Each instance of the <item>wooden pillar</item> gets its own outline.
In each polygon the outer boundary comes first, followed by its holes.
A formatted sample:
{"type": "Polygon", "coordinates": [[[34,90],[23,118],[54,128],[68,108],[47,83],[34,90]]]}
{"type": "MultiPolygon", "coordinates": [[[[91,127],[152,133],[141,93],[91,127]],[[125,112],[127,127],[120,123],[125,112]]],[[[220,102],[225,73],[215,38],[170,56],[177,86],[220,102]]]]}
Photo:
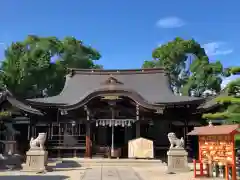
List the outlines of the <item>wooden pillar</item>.
{"type": "Polygon", "coordinates": [[[86,142],[86,148],[84,157],[87,158],[91,158],[92,152],[91,153],[92,146],[91,135],[91,131],[90,116],[90,112],[86,104],[84,107],[85,112],[86,110],[87,115],[86,130],[86,140],[85,138],[86,142]]]}
{"type": "Polygon", "coordinates": [[[139,138],[141,136],[140,132],[140,128],[139,115],[139,106],[140,105],[136,104],[136,118],[137,122],[135,123],[136,125],[136,138],[139,138]]]}
{"type": "Polygon", "coordinates": [[[27,137],[29,141],[31,139],[30,135],[31,137],[30,133],[31,129],[31,124],[30,123],[26,126],[28,126],[28,134],[27,137]]]}
{"type": "Polygon", "coordinates": [[[31,137],[37,138],[35,137],[36,135],[36,124],[32,124],[31,129],[31,137]]]}
{"type": "Polygon", "coordinates": [[[97,142],[95,142],[99,145],[106,145],[107,143],[107,130],[105,126],[99,126],[97,127],[95,132],[98,132],[96,133],[97,135],[97,142]]]}
{"type": "Polygon", "coordinates": [[[126,144],[127,144],[129,140],[129,127],[125,127],[124,132],[124,139],[125,137],[124,142],[126,144]]]}
{"type": "MultiPolygon", "coordinates": [[[[61,133],[61,125],[59,121],[58,123],[58,146],[61,146],[61,140],[62,142],[61,133]]],[[[57,157],[60,158],[61,158],[61,151],[59,148],[57,152],[57,157]]]]}
{"type": "Polygon", "coordinates": [[[187,147],[188,137],[187,135],[188,131],[188,120],[187,122],[185,118],[184,122],[183,135],[184,141],[185,139],[184,147],[186,148],[187,147]]]}
{"type": "Polygon", "coordinates": [[[140,127],[140,122],[138,120],[136,123],[136,138],[139,138],[141,136],[140,127]]]}
{"type": "Polygon", "coordinates": [[[92,156],[91,151],[92,146],[91,135],[91,125],[88,121],[86,124],[86,145],[85,158],[91,158],[91,154],[92,156]]]}

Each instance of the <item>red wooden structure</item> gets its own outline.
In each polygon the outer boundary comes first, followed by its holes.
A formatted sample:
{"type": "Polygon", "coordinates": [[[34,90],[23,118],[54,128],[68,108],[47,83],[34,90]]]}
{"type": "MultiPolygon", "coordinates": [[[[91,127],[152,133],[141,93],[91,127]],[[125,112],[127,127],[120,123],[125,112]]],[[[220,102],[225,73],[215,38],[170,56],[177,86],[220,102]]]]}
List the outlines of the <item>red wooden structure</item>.
{"type": "Polygon", "coordinates": [[[187,135],[197,135],[199,138],[199,160],[194,160],[194,177],[198,176],[196,170],[197,172],[196,164],[200,162],[200,172],[199,176],[204,176],[209,174],[204,174],[203,164],[206,164],[207,170],[208,171],[209,171],[208,167],[210,168],[213,163],[215,164],[216,163],[220,165],[225,165],[225,174],[226,180],[229,180],[228,174],[230,166],[232,169],[232,180],[236,180],[236,166],[235,147],[235,143],[234,136],[239,133],[238,130],[240,126],[238,125],[224,125],[214,126],[210,124],[209,126],[195,127],[193,131],[192,131],[187,135]]]}

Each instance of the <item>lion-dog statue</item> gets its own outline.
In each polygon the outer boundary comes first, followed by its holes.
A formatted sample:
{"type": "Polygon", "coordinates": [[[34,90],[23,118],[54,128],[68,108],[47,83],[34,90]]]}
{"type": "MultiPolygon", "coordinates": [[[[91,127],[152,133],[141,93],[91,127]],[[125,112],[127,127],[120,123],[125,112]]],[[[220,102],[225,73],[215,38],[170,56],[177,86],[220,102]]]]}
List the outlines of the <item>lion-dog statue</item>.
{"type": "Polygon", "coordinates": [[[170,144],[170,149],[173,148],[183,148],[184,146],[184,141],[183,137],[180,139],[177,138],[175,133],[174,132],[170,132],[169,134],[168,132],[168,137],[170,144]]]}
{"type": "Polygon", "coordinates": [[[39,133],[37,138],[34,139],[33,137],[31,138],[30,143],[30,149],[42,149],[43,151],[44,147],[45,149],[44,144],[46,140],[46,133],[39,133]]]}

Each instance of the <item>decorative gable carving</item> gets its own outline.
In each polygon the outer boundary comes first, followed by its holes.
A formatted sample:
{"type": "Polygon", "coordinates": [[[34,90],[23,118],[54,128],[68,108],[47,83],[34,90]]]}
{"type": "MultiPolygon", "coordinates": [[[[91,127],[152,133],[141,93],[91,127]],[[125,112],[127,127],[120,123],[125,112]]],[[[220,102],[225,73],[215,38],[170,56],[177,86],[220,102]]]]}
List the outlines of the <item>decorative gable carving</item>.
{"type": "Polygon", "coordinates": [[[121,85],[124,84],[117,79],[112,76],[110,76],[107,80],[102,83],[104,85],[121,85]]]}

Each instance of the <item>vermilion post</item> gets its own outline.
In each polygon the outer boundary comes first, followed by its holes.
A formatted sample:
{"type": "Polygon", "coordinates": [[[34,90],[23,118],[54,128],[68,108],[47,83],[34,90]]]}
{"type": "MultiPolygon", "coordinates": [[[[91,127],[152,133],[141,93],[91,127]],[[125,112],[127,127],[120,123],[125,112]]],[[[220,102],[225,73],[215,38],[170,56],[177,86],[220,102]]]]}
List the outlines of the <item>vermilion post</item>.
{"type": "Polygon", "coordinates": [[[203,164],[200,160],[200,176],[203,176],[204,175],[203,168],[203,164]]]}
{"type": "Polygon", "coordinates": [[[202,136],[198,136],[199,140],[198,138],[199,146],[199,159],[200,163],[202,160],[201,153],[202,155],[201,148],[201,142],[200,144],[201,141],[200,140],[202,136]]]}
{"type": "Polygon", "coordinates": [[[85,156],[86,158],[90,158],[91,156],[91,148],[92,144],[91,139],[90,127],[91,129],[90,123],[87,123],[86,130],[86,145],[85,156]]]}
{"type": "Polygon", "coordinates": [[[226,162],[225,169],[225,180],[229,180],[229,168],[227,163],[226,162]]]}
{"type": "Polygon", "coordinates": [[[194,158],[193,162],[194,168],[194,178],[198,177],[197,176],[197,174],[196,171],[197,173],[196,166],[196,160],[194,158]]]}
{"type": "Polygon", "coordinates": [[[200,140],[202,136],[197,137],[200,139],[198,139],[199,143],[199,156],[200,170],[200,176],[203,176],[204,175],[203,168],[202,158],[201,154],[202,156],[201,147],[201,141],[200,140]]]}
{"type": "Polygon", "coordinates": [[[236,180],[236,163],[235,148],[235,133],[233,134],[231,134],[232,148],[232,180],[236,180]]]}
{"type": "Polygon", "coordinates": [[[91,140],[89,136],[87,134],[86,137],[86,147],[85,156],[86,158],[90,158],[91,156],[91,140]]]}

